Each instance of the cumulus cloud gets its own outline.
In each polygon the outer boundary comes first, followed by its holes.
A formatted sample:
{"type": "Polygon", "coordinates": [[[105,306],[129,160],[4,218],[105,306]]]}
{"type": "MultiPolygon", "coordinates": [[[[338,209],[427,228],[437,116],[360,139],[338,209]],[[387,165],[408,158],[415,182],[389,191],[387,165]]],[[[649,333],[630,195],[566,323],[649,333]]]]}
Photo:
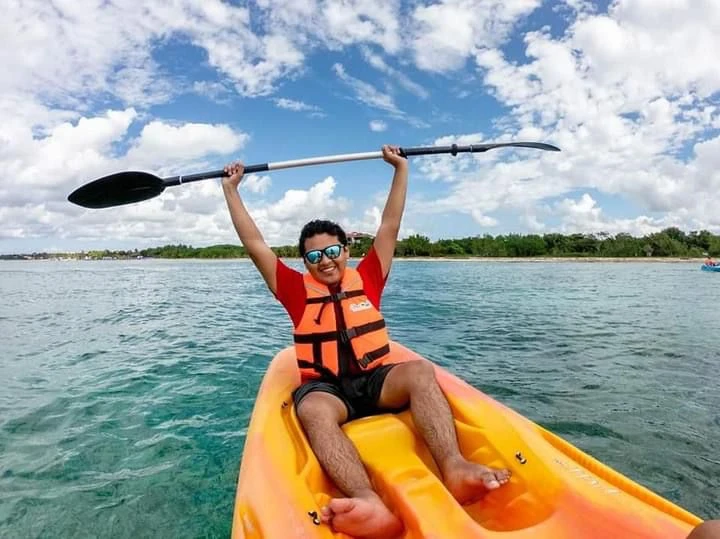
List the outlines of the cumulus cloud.
{"type": "MultiPolygon", "coordinates": [[[[489,140],[544,140],[561,146],[561,155],[525,150],[499,150],[484,154],[413,159],[419,174],[436,183],[432,200],[412,199],[408,212],[464,212],[482,228],[506,225],[498,211],[510,212],[531,230],[551,230],[543,218],[559,219],[563,230],[643,231],[667,225],[720,230],[720,215],[714,202],[720,189],[720,109],[717,102],[720,78],[714,51],[720,50],[720,3],[705,1],[693,5],[647,0],[613,0],[605,12],[586,0],[564,0],[551,8],[561,15],[568,28],[531,28],[508,48],[510,33],[541,5],[541,0],[493,0],[481,3],[470,0],[420,0],[402,4],[397,0],[259,0],[250,7],[215,0],[142,3],[124,0],[80,4],[29,0],[6,5],[0,23],[2,75],[0,79],[0,156],[0,220],[3,238],[128,238],[150,242],[168,239],[170,230],[193,242],[234,241],[217,182],[207,181],[168,190],[156,199],[114,211],[112,231],[107,226],[107,213],[82,210],[66,203],[68,192],[88,180],[119,170],[141,168],[164,176],[218,167],[217,158],[241,151],[249,142],[248,128],[190,116],[180,119],[156,115],[160,107],[187,93],[221,103],[264,96],[281,109],[319,116],[325,113],[314,104],[281,96],[284,84],[313,72],[308,59],[326,49],[332,70],[341,92],[374,115],[366,118],[371,130],[383,130],[389,117],[415,127],[429,127],[415,105],[436,119],[446,117],[443,109],[427,112],[430,89],[473,98],[487,90],[508,112],[491,120],[493,132],[457,132],[427,137],[438,144],[483,142],[489,140]],[[600,209],[590,192],[620,196],[639,208],[640,217],[618,219],[600,209]],[[162,64],[160,51],[180,44],[202,55],[200,81],[186,65],[162,64]],[[356,51],[366,63],[352,66],[339,55],[356,51]]],[[[351,204],[335,194],[335,181],[331,176],[305,189],[274,194],[269,176],[248,176],[246,186],[254,213],[273,242],[294,241],[295,229],[320,210],[357,227],[375,225],[379,206],[375,205],[360,217],[350,217],[351,204]],[[312,205],[323,196],[322,209],[312,205]]]]}
{"type": "Polygon", "coordinates": [[[0,88],[3,92],[39,95],[57,102],[82,107],[86,97],[101,98],[107,92],[127,103],[148,104],[164,101],[183,89],[173,82],[152,57],[153,43],[181,34],[206,52],[209,64],[232,78],[237,90],[244,95],[262,95],[271,91],[276,81],[301,66],[304,57],[295,44],[284,36],[271,33],[256,35],[250,28],[250,13],[248,9],[213,0],[200,3],[184,0],[172,3],[146,2],[140,10],[133,0],[86,4],[67,2],[56,4],[37,0],[20,3],[13,2],[3,11],[3,46],[0,58],[5,69],[0,88]]]}
{"type": "Polygon", "coordinates": [[[639,216],[632,219],[615,219],[606,217],[603,211],[589,194],[585,193],[577,200],[566,198],[554,205],[553,213],[561,218],[561,223],[557,230],[566,233],[584,232],[589,233],[605,232],[610,234],[627,233],[638,235],[645,235],[657,232],[663,228],[674,225],[673,216],[667,216],[661,219],[644,216],[639,216]]]}
{"type": "MultiPolygon", "coordinates": [[[[497,123],[508,135],[499,138],[552,141],[564,150],[559,155],[517,150],[511,160],[494,161],[498,155],[484,154],[475,158],[446,158],[423,162],[420,169],[429,179],[450,181],[451,194],[423,207],[427,211],[444,211],[452,206],[472,215],[481,226],[488,213],[507,208],[532,217],[533,228],[541,229],[536,209],[547,200],[577,189],[593,189],[627,198],[644,213],[663,212],[666,217],[655,219],[643,217],[627,220],[606,221],[592,199],[583,198],[564,209],[564,229],[602,227],[606,229],[641,232],[663,225],[720,230],[720,215],[711,205],[720,183],[717,158],[720,153],[720,139],[714,135],[720,113],[714,97],[720,89],[720,75],[710,51],[720,50],[720,4],[707,2],[690,9],[680,4],[650,2],[646,0],[615,0],[606,13],[591,13],[581,1],[569,3],[580,12],[560,38],[542,31],[525,34],[526,63],[510,62],[499,48],[478,48],[473,55],[484,81],[496,99],[509,108],[510,114],[497,123]],[[579,211],[582,219],[571,218],[579,211]]],[[[446,3],[436,9],[436,29],[446,23],[440,12],[458,3],[446,3]]],[[[472,46],[458,48],[456,66],[470,53],[472,46]]]]}
{"type": "Polygon", "coordinates": [[[320,217],[333,220],[346,227],[350,224],[347,215],[351,207],[350,200],[335,195],[335,190],[337,183],[334,177],[329,176],[305,189],[292,189],[285,192],[280,199],[273,202],[254,205],[249,205],[248,209],[268,242],[272,245],[281,245],[294,244],[303,225],[309,221],[320,217]]]}
{"type": "MultiPolygon", "coordinates": [[[[136,110],[130,108],[122,110],[110,110],[101,115],[79,118],[73,121],[56,122],[35,133],[31,127],[13,123],[0,125],[0,140],[9,142],[0,146],[0,168],[7,180],[0,185],[0,222],[5,230],[2,237],[51,237],[83,239],[122,238],[149,239],[159,237],[179,228],[167,225],[177,219],[174,208],[183,208],[202,220],[202,215],[214,212],[207,200],[214,199],[212,205],[217,208],[218,186],[210,181],[167,190],[161,197],[132,206],[113,208],[113,218],[109,219],[106,211],[90,211],[71,204],[65,199],[71,191],[90,180],[121,170],[145,170],[162,175],[200,170],[208,165],[204,160],[209,156],[237,151],[245,145],[249,136],[224,125],[187,123],[173,124],[157,121],[147,123],[136,136],[129,135],[131,128],[139,116],[136,110]]],[[[261,190],[266,180],[256,180],[256,189],[261,190]]],[[[196,225],[198,220],[184,219],[196,225]]]]}
{"type": "Polygon", "coordinates": [[[265,193],[271,185],[271,180],[270,176],[264,175],[248,174],[242,181],[243,189],[246,189],[254,193],[265,193]]]}
{"type": "Polygon", "coordinates": [[[249,138],[246,133],[238,133],[226,125],[220,125],[189,123],[175,125],[160,121],[152,121],[144,126],[139,136],[134,142],[127,154],[127,160],[134,163],[138,166],[147,163],[148,165],[157,163],[160,155],[164,162],[181,161],[189,161],[213,154],[227,154],[244,146],[249,138]]]}
{"type": "Polygon", "coordinates": [[[287,35],[292,36],[294,41],[302,43],[307,47],[316,44],[332,49],[356,43],[364,43],[378,45],[389,53],[396,53],[401,49],[400,4],[398,0],[257,0],[258,6],[267,10],[267,17],[270,26],[281,29],[287,35]]]}
{"type": "Polygon", "coordinates": [[[478,2],[471,0],[441,0],[440,2],[422,3],[414,8],[411,18],[412,46],[416,63],[422,69],[439,72],[451,71],[463,67],[468,58],[481,49],[498,45],[506,39],[514,24],[540,6],[542,0],[514,0],[478,2]]]}

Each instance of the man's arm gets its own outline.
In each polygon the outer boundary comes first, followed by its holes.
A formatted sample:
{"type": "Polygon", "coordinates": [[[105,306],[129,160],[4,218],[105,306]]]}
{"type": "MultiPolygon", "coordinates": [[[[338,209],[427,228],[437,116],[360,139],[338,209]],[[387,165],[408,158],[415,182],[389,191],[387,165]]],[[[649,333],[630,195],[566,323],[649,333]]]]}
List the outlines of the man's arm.
{"type": "Polygon", "coordinates": [[[395,169],[391,187],[382,216],[380,225],[373,243],[382,267],[383,277],[388,275],[392,261],[398,236],[405,204],[408,179],[408,161],[400,155],[398,146],[387,146],[383,147],[383,159],[392,165],[395,169]]]}
{"type": "Polygon", "coordinates": [[[233,224],[240,240],[273,294],[277,294],[277,278],[276,273],[277,257],[267,244],[244,205],[238,191],[238,187],[243,175],[244,169],[242,164],[234,163],[225,167],[225,171],[230,175],[222,180],[224,194],[233,224]]]}

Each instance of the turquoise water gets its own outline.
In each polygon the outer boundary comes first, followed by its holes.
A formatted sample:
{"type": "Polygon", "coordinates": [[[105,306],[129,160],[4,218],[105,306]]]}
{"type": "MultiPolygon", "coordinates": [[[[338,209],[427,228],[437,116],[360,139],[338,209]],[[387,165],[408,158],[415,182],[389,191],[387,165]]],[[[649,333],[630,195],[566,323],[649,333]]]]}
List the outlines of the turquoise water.
{"type": "MultiPolygon", "coordinates": [[[[0,381],[0,537],[229,537],[234,493],[246,429],[262,373],[277,350],[289,344],[290,321],[248,261],[136,261],[88,262],[0,262],[0,381]]],[[[716,298],[720,297],[720,276],[683,263],[509,263],[396,261],[382,304],[393,338],[446,368],[635,480],[704,518],[720,517],[720,393],[718,389],[720,322],[716,298]]]]}

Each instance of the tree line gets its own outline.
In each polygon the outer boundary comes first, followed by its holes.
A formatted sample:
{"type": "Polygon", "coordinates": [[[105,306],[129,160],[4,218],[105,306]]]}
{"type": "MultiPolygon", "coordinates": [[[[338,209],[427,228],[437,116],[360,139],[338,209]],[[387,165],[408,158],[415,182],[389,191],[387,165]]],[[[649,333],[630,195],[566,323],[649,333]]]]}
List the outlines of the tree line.
{"type": "MultiPolygon", "coordinates": [[[[687,257],[720,256],[720,236],[706,230],[685,232],[674,226],[659,232],[639,237],[624,233],[613,235],[607,233],[587,234],[524,234],[488,235],[431,241],[427,236],[416,234],[397,241],[395,252],[396,257],[620,257],[624,258],[643,257],[687,257]]],[[[100,259],[115,258],[205,258],[214,259],[247,257],[247,251],[240,245],[224,244],[201,247],[178,244],[131,250],[98,250],[79,253],[33,253],[31,258],[55,258],[62,257],[100,259]]],[[[367,254],[373,238],[361,238],[350,245],[350,256],[357,257],[367,254]]],[[[271,248],[278,256],[286,258],[299,258],[299,249],[295,244],[271,248]]],[[[0,255],[0,259],[28,258],[28,255],[0,255]]]]}
{"type": "MultiPolygon", "coordinates": [[[[431,241],[427,236],[416,234],[398,241],[394,255],[401,257],[621,257],[687,257],[720,256],[720,236],[706,230],[685,232],[674,226],[658,232],[639,237],[624,233],[613,235],[607,233],[587,234],[524,234],[488,235],[431,241]]],[[[179,244],[161,246],[138,250],[120,251],[105,250],[82,253],[82,257],[95,258],[135,258],[140,257],[163,258],[210,258],[214,259],[247,257],[247,252],[241,245],[227,244],[199,247],[179,244]]],[[[361,238],[350,245],[350,256],[357,257],[367,254],[373,238],[361,238]]],[[[286,258],[300,257],[297,244],[271,248],[278,256],[286,258]]]]}

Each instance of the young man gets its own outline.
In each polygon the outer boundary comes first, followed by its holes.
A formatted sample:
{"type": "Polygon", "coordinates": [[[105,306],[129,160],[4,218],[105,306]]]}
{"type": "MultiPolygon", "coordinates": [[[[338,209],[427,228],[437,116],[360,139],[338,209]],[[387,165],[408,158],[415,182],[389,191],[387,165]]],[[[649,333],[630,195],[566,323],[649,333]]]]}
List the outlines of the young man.
{"type": "Polygon", "coordinates": [[[273,294],[285,307],[293,322],[293,334],[302,382],[293,395],[297,415],[313,450],[327,474],[347,497],[334,499],[322,511],[323,521],[332,525],[334,530],[355,537],[394,537],[402,532],[403,524],[384,504],[376,493],[354,446],[341,429],[344,422],[364,416],[400,409],[409,405],[414,420],[441,471],[446,486],[459,502],[466,503],[480,498],[488,490],[498,488],[509,480],[509,471],[492,469],[466,460],[460,452],[450,408],[435,378],[433,367],[426,360],[393,364],[384,320],[379,311],[381,294],[391,266],[407,193],[408,164],[396,146],[382,147],[384,160],[395,168],[392,184],[372,248],[355,269],[346,266],[349,254],[345,232],[337,225],[328,221],[312,221],[305,226],[300,234],[299,249],[308,273],[297,272],[280,261],[266,243],[243,204],[237,189],[243,174],[242,163],[227,165],[223,187],[231,219],[241,241],[273,294]]]}

